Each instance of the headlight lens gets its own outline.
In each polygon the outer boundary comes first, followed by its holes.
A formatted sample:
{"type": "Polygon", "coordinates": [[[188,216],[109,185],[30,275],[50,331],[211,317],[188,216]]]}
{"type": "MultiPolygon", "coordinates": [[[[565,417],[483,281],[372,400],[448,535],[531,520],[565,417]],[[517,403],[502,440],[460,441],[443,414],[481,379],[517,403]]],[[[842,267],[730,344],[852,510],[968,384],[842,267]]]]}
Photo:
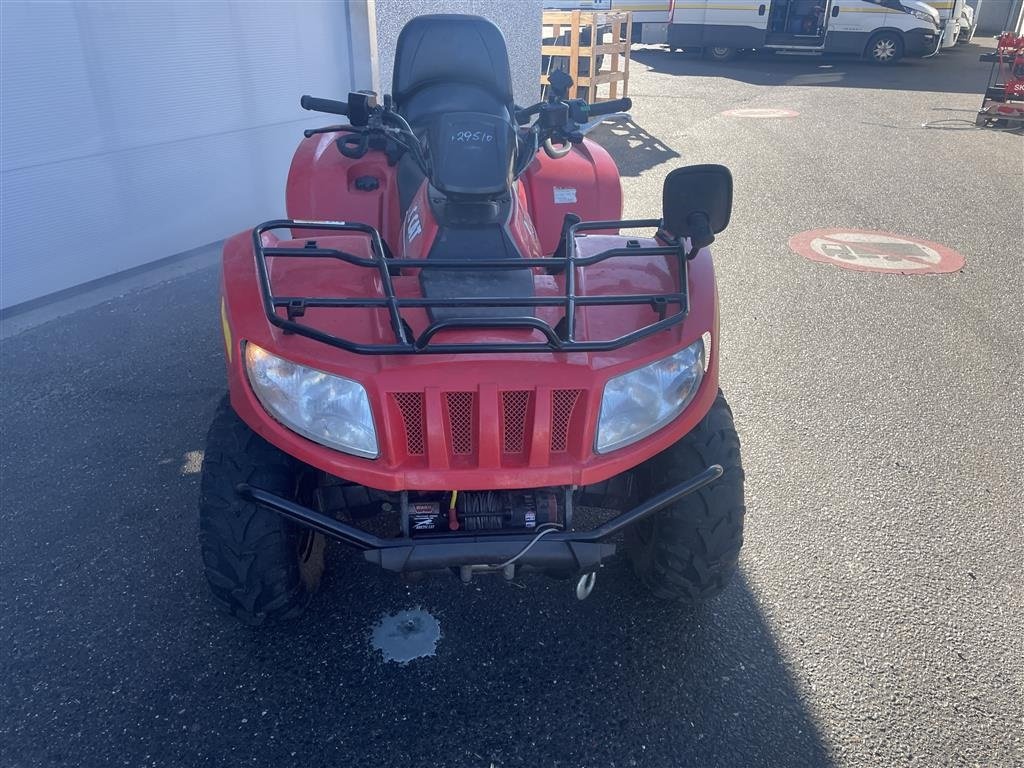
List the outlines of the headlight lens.
{"type": "Polygon", "coordinates": [[[597,453],[607,453],[635,442],[653,433],[675,419],[690,402],[698,389],[705,370],[705,341],[701,339],[678,353],[636,370],[608,380],[603,393],[596,446],[597,453]]]}
{"type": "Polygon", "coordinates": [[[294,363],[271,354],[249,341],[245,346],[245,360],[249,381],[258,399],[270,415],[295,432],[323,445],[360,457],[375,458],[380,454],[366,389],[357,382],[294,363]]]}

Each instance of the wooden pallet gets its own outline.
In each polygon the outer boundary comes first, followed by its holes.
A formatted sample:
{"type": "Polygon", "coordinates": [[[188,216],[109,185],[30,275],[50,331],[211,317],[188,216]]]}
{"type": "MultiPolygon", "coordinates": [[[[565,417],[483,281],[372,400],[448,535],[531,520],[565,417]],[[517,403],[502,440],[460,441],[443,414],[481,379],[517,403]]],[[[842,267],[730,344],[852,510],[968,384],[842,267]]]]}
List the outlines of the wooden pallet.
{"type": "MultiPolygon", "coordinates": [[[[632,13],[627,11],[595,12],[575,11],[543,11],[543,27],[552,29],[552,34],[543,37],[557,40],[564,35],[568,35],[569,45],[542,44],[542,55],[549,62],[554,62],[556,57],[569,59],[566,70],[574,82],[568,95],[576,99],[581,89],[585,88],[587,101],[594,103],[628,96],[630,45],[632,37],[632,13]],[[613,42],[605,42],[604,38],[609,31],[613,42]],[[601,93],[602,86],[607,86],[607,93],[601,93]],[[580,38],[586,38],[589,42],[583,45],[580,38]],[[589,36],[583,33],[589,29],[589,36]]],[[[548,72],[542,72],[540,80],[544,96],[548,85],[548,72]]]]}

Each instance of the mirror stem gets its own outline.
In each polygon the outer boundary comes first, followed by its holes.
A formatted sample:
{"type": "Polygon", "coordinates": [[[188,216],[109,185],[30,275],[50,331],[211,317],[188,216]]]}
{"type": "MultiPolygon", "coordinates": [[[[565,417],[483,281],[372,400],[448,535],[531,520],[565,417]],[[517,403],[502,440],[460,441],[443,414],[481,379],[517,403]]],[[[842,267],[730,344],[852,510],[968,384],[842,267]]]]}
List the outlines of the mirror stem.
{"type": "Polygon", "coordinates": [[[691,238],[691,249],[687,256],[687,260],[692,260],[702,248],[706,247],[713,243],[715,239],[712,229],[709,216],[705,212],[697,211],[690,214],[687,221],[689,228],[692,233],[691,238]]]}

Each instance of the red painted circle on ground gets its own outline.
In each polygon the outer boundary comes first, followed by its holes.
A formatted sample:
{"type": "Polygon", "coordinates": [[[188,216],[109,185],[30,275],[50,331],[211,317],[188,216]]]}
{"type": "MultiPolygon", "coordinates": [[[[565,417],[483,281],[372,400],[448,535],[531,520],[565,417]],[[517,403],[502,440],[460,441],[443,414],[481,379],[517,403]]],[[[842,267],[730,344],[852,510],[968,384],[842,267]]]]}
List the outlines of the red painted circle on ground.
{"type": "Polygon", "coordinates": [[[789,246],[795,253],[808,259],[852,270],[901,274],[928,274],[956,272],[964,266],[965,260],[961,254],[941,244],[917,238],[906,237],[887,232],[842,228],[829,228],[806,231],[790,237],[789,246]]]}
{"type": "Polygon", "coordinates": [[[738,108],[721,112],[721,116],[757,119],[788,118],[799,116],[799,112],[787,109],[767,108],[738,108]]]}

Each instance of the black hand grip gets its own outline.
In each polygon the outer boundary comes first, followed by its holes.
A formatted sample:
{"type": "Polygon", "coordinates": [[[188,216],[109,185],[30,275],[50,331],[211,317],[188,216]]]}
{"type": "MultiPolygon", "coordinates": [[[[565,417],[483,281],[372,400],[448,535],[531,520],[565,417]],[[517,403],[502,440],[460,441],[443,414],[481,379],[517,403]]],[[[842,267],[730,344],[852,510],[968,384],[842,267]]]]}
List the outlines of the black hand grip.
{"type": "Polygon", "coordinates": [[[303,95],[300,100],[300,104],[303,109],[320,112],[340,115],[344,116],[348,114],[348,104],[344,102],[327,99],[318,98],[307,95],[303,95]]]}
{"type": "Polygon", "coordinates": [[[632,100],[629,98],[623,98],[590,105],[589,112],[589,116],[599,116],[617,113],[627,111],[632,108],[632,100]]]}

